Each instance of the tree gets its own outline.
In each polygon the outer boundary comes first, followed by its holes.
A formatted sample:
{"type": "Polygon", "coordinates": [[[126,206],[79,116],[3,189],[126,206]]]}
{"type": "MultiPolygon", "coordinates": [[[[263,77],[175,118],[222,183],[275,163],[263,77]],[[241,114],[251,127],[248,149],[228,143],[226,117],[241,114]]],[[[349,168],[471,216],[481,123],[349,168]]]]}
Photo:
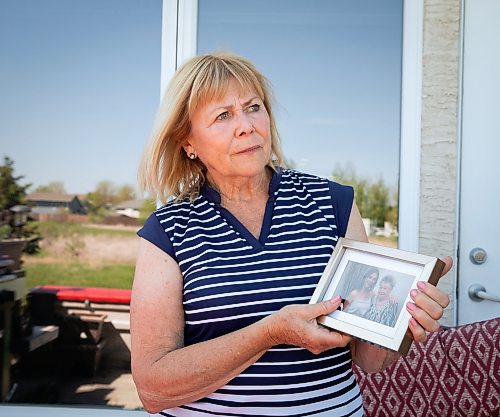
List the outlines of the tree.
{"type": "Polygon", "coordinates": [[[367,198],[368,211],[370,214],[370,218],[375,221],[376,226],[383,227],[384,223],[387,219],[387,215],[389,207],[389,190],[384,183],[383,179],[379,179],[378,181],[370,185],[369,192],[367,198]]]}
{"type": "Polygon", "coordinates": [[[391,197],[390,201],[390,205],[387,213],[386,220],[390,222],[397,231],[398,227],[398,206],[399,198],[398,191],[394,190],[391,197]]]}
{"type": "Polygon", "coordinates": [[[140,222],[143,224],[148,217],[156,208],[156,201],[152,199],[146,199],[142,205],[139,211],[140,212],[139,217],[140,222]]]}
{"type": "Polygon", "coordinates": [[[60,194],[66,194],[66,190],[63,182],[61,181],[53,181],[46,185],[42,185],[38,186],[35,190],[37,192],[42,192],[60,194]]]}
{"type": "Polygon", "coordinates": [[[14,161],[9,158],[10,157],[4,156],[4,164],[0,166],[0,210],[7,210],[15,205],[21,204],[24,202],[26,195],[26,191],[30,186],[32,184],[22,185],[18,183],[23,177],[23,176],[14,177],[14,161]]]}
{"type": "Polygon", "coordinates": [[[115,201],[118,202],[122,202],[135,199],[135,191],[133,187],[127,184],[119,187],[116,192],[115,197],[115,201]]]}
{"type": "Polygon", "coordinates": [[[100,181],[97,185],[95,190],[87,194],[87,200],[89,204],[89,213],[93,220],[98,221],[103,219],[106,215],[107,211],[114,202],[115,198],[115,187],[111,182],[107,181],[100,181]]]}
{"type": "Polygon", "coordinates": [[[398,211],[397,202],[397,193],[395,193],[394,203],[390,201],[390,190],[382,178],[374,182],[368,180],[363,178],[358,178],[352,162],[349,162],[343,166],[337,163],[331,177],[336,181],[353,186],[355,190],[355,201],[363,218],[368,218],[374,222],[379,227],[383,227],[385,221],[390,221],[395,227],[397,224],[397,215],[398,211]]]}
{"type": "Polygon", "coordinates": [[[369,192],[370,186],[368,180],[364,179],[358,179],[352,162],[349,161],[343,166],[337,163],[331,177],[336,181],[353,187],[355,191],[355,201],[362,216],[369,218],[369,211],[370,211],[368,203],[369,199],[369,192]]]}
{"type": "MultiPolygon", "coordinates": [[[[6,219],[1,222],[2,234],[2,238],[9,238],[15,236],[15,230],[9,210],[14,206],[25,203],[26,192],[30,185],[20,185],[18,181],[22,180],[23,176],[14,176],[14,161],[6,156],[4,159],[4,164],[0,166],[0,209],[1,219],[6,219]]],[[[39,242],[41,238],[36,226],[32,221],[32,219],[28,219],[28,224],[25,225],[21,231],[21,236],[27,240],[27,244],[23,251],[31,254],[39,252],[39,242]]]]}

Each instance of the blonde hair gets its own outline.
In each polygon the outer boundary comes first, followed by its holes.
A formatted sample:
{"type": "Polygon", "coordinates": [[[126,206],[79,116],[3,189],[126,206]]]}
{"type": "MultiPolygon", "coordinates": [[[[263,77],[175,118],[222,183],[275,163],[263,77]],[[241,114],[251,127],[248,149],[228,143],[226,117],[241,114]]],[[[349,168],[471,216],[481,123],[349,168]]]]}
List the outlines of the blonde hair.
{"type": "Polygon", "coordinates": [[[246,59],[227,52],[220,52],[193,57],[178,69],[170,82],[161,104],[150,143],[144,151],[139,169],[139,185],[143,191],[147,190],[157,199],[165,203],[171,196],[179,200],[188,197],[192,200],[197,197],[206,176],[206,167],[198,158],[194,160],[189,159],[182,147],[189,135],[191,127],[190,120],[197,106],[222,97],[231,81],[236,80],[243,89],[258,93],[266,108],[270,119],[271,143],[271,159],[267,165],[273,169],[284,164],[279,137],[271,106],[272,96],[268,80],[246,59]]]}

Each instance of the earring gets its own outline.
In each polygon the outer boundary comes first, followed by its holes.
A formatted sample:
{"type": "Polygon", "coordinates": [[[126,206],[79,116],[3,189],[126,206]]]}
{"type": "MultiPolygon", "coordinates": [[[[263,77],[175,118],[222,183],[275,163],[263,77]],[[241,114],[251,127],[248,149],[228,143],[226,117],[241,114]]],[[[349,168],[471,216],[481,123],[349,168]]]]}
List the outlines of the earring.
{"type": "Polygon", "coordinates": [[[192,152],[188,154],[189,159],[194,160],[196,158],[196,154],[192,152]]]}

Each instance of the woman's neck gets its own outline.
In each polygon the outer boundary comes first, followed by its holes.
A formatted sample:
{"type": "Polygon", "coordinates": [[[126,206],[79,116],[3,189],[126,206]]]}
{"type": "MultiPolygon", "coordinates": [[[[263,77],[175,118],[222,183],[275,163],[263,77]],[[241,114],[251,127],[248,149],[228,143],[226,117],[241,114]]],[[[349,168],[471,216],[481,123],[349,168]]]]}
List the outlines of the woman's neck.
{"type": "Polygon", "coordinates": [[[248,177],[244,177],[226,181],[216,181],[208,173],[207,177],[209,184],[220,194],[221,200],[221,204],[228,203],[240,203],[249,201],[264,197],[267,198],[271,174],[267,167],[260,176],[248,177]]]}

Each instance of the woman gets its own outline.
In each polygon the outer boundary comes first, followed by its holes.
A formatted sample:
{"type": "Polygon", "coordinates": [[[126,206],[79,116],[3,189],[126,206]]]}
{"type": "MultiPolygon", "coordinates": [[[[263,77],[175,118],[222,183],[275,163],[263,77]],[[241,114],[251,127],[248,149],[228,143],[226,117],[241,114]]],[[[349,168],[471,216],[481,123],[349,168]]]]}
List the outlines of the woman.
{"type": "Polygon", "coordinates": [[[377,268],[369,268],[363,276],[361,287],[350,292],[346,298],[346,301],[344,311],[345,312],[357,315],[363,318],[370,308],[372,299],[375,295],[373,290],[378,280],[379,272],[377,268]]]}
{"type": "MultiPolygon", "coordinates": [[[[178,70],[171,82],[160,111],[159,122],[150,147],[145,153],[140,171],[143,186],[165,202],[172,194],[175,199],[153,213],[139,233],[142,238],[133,287],[131,307],[132,373],[141,399],[147,411],[168,416],[362,415],[362,401],[351,368],[351,358],[365,370],[376,371],[390,364],[398,356],[317,325],[316,318],[334,311],[340,304],[340,296],[311,306],[307,304],[340,235],[366,241],[363,224],[353,200],[352,189],[309,175],[281,168],[282,158],[266,80],[248,60],[230,54],[220,53],[195,57],[178,70]]],[[[427,284],[407,307],[412,315],[410,328],[416,340],[425,340],[425,331],[435,331],[444,306],[448,303],[447,295],[427,284]]]]}
{"type": "Polygon", "coordinates": [[[396,284],[395,278],[389,275],[383,277],[379,285],[377,295],[373,297],[370,308],[365,314],[365,318],[394,328],[398,314],[398,303],[392,296],[391,298],[393,288],[396,284]]]}

